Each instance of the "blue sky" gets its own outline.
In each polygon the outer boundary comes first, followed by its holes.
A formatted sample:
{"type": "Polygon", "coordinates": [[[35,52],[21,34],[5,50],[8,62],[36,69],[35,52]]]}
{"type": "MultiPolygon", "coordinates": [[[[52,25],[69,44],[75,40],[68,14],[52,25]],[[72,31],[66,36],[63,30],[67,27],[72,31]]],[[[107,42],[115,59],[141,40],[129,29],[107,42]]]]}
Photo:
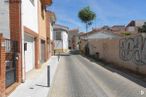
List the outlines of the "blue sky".
{"type": "Polygon", "coordinates": [[[80,28],[80,31],[85,31],[85,26],[80,20],[78,17],[78,14],[79,10],[87,6],[90,6],[91,10],[93,10],[96,14],[97,17],[93,24],[91,28],[94,27],[100,27],[105,25],[109,25],[110,26],[118,24],[121,25],[126,25],[129,21],[134,20],[146,20],[146,0],[53,0],[53,2],[52,6],[49,7],[49,10],[54,11],[57,17],[57,24],[61,24],[67,26],[71,29],[76,28],[80,28]]]}

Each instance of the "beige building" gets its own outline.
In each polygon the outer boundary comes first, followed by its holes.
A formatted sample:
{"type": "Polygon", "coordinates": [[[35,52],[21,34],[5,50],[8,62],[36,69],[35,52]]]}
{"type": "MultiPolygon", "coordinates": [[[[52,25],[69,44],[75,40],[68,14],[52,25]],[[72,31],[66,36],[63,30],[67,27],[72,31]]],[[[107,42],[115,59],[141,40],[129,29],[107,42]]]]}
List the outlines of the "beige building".
{"type": "Polygon", "coordinates": [[[79,40],[79,29],[71,29],[73,30],[69,30],[69,49],[75,50],[79,49],[79,44],[78,46],[79,40]]]}

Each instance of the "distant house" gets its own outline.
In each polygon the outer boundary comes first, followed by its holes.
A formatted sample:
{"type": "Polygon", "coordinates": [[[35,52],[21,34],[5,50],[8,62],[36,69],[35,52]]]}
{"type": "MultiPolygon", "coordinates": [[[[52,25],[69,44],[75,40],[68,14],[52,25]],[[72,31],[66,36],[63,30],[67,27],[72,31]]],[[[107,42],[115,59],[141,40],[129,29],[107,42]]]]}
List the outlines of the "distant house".
{"type": "Polygon", "coordinates": [[[79,39],[78,35],[79,33],[79,29],[71,29],[73,30],[69,30],[69,49],[78,49],[78,45],[79,39]]]}
{"type": "Polygon", "coordinates": [[[126,25],[115,25],[111,27],[111,30],[115,32],[124,32],[126,27],[124,26],[126,25]]]}
{"type": "Polygon", "coordinates": [[[54,48],[55,52],[67,52],[68,50],[68,38],[69,28],[65,26],[56,24],[55,26],[54,24],[54,34],[53,32],[54,41],[55,45],[54,43],[55,47],[54,48]]]}
{"type": "Polygon", "coordinates": [[[112,32],[111,30],[107,29],[103,30],[105,29],[95,29],[97,30],[93,30],[90,32],[80,35],[80,39],[88,40],[89,39],[113,39],[121,37],[120,36],[120,35],[112,32]]]}
{"type": "Polygon", "coordinates": [[[138,28],[141,28],[144,24],[146,21],[146,20],[132,20],[126,27],[126,31],[134,33],[138,33],[138,28]]]}

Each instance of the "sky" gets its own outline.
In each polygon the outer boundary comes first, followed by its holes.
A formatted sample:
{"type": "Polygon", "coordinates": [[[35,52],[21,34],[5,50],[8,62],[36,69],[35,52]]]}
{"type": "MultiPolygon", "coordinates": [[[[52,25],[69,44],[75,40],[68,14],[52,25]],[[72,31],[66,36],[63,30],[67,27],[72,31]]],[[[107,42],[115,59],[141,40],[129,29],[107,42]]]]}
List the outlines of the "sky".
{"type": "Polygon", "coordinates": [[[54,12],[55,12],[57,19],[56,23],[59,24],[69,27],[70,29],[79,28],[80,30],[80,32],[85,32],[85,25],[78,17],[78,13],[81,9],[85,7],[90,6],[91,10],[95,12],[96,14],[96,20],[95,20],[90,28],[90,30],[93,28],[98,27],[96,28],[101,27],[105,25],[111,26],[116,25],[126,25],[132,20],[146,20],[146,0],[53,0],[53,3],[48,9],[54,12]]]}

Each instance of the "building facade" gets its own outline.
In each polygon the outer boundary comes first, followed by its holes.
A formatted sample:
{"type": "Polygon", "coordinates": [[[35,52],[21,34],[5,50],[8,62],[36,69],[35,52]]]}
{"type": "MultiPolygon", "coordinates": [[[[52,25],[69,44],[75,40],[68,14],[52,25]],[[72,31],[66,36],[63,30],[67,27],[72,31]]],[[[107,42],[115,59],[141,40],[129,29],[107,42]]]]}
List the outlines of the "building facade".
{"type": "Polygon", "coordinates": [[[47,20],[46,26],[47,24],[47,41],[49,45],[48,49],[47,47],[49,53],[48,58],[54,54],[54,41],[53,34],[53,30],[56,20],[56,16],[54,12],[48,11],[46,14],[47,19],[46,22],[47,20]]]}
{"type": "Polygon", "coordinates": [[[71,29],[73,30],[69,30],[69,49],[74,50],[80,49],[79,48],[78,44],[79,42],[79,29],[71,29]]]}
{"type": "Polygon", "coordinates": [[[54,48],[55,52],[67,52],[68,50],[68,32],[69,28],[61,25],[55,25],[54,27],[54,31],[53,35],[54,39],[54,46],[55,44],[54,48]]]}
{"type": "Polygon", "coordinates": [[[48,33],[50,33],[50,29],[47,33],[48,28],[47,27],[50,23],[50,21],[47,21],[47,18],[50,18],[46,16],[46,5],[50,5],[52,2],[52,0],[0,0],[0,30],[1,36],[0,38],[2,46],[0,47],[1,49],[0,55],[3,55],[0,60],[1,60],[0,69],[4,72],[1,74],[0,72],[0,97],[4,97],[10,93],[17,86],[23,81],[25,81],[26,77],[26,74],[30,72],[31,70],[41,68],[41,65],[48,60],[49,53],[48,49],[50,45],[47,41],[48,37],[48,33]]]}

